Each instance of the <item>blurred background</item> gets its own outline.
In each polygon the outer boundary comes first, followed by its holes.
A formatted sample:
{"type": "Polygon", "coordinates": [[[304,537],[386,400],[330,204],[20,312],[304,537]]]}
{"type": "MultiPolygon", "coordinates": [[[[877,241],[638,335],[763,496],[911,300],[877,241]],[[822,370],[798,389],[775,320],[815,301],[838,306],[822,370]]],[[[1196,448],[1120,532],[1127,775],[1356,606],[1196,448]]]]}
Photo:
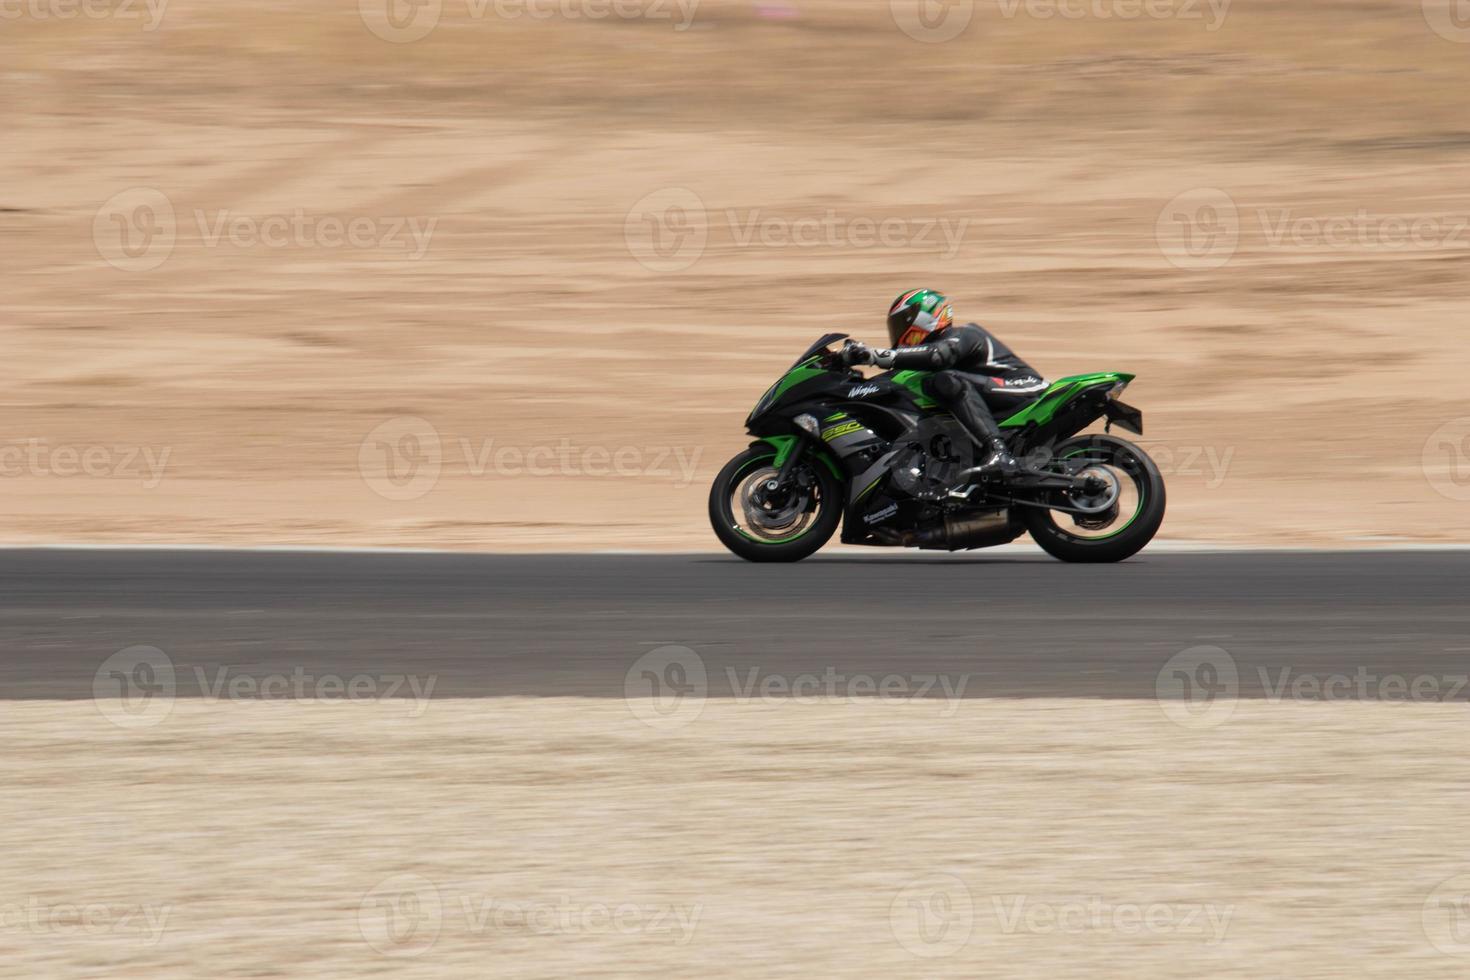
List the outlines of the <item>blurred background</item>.
{"type": "Polygon", "coordinates": [[[5,540],[385,544],[486,548],[713,547],[702,508],[710,477],[746,440],[740,424],[753,401],[816,334],[835,329],[875,342],[891,297],[907,288],[938,287],[1050,377],[1091,370],[1127,370],[1172,498],[1163,538],[1234,543],[1433,542],[1462,537],[1470,467],[1461,317],[1470,294],[1470,173],[1462,93],[1470,76],[1470,21],[1437,0],[1045,0],[838,2],[823,0],[304,0],[226,4],[189,0],[7,0],[0,9],[0,258],[3,262],[5,540]]]}
{"type": "Polygon", "coordinates": [[[705,497],[756,399],[818,334],[838,330],[875,343],[901,290],[935,287],[1048,376],[1124,370],[1170,493],[1163,540],[1243,546],[1463,543],[1470,470],[1464,314],[1470,306],[1470,7],[1434,0],[0,0],[1,543],[398,546],[579,555],[240,554],[11,550],[0,565],[0,786],[0,977],[785,976],[1463,977],[1470,948],[1470,773],[1452,750],[1464,734],[1463,554],[1152,554],[1118,569],[1066,567],[1045,559],[829,558],[783,571],[705,555],[586,555],[607,549],[714,550],[705,497]],[[847,687],[796,697],[839,673],[847,687]]]}

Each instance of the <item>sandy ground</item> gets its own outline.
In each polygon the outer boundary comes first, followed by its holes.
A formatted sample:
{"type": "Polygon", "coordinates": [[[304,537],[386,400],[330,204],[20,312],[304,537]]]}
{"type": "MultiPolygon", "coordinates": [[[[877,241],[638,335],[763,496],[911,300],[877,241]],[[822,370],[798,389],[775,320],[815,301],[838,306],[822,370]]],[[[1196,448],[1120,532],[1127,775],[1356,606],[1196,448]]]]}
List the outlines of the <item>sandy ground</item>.
{"type": "Polygon", "coordinates": [[[753,400],[813,335],[836,327],[876,341],[890,296],[914,284],[942,287],[1049,375],[1126,368],[1172,496],[1164,537],[1232,543],[1343,543],[1462,540],[1470,485],[1470,416],[1463,380],[1470,212],[1462,100],[1470,50],[1430,29],[1439,9],[1406,2],[1177,4],[1168,17],[1046,16],[1047,0],[975,5],[964,34],[943,44],[905,37],[889,4],[701,2],[688,22],[660,3],[637,18],[506,17],[448,0],[431,32],[410,44],[381,40],[347,0],[234,4],[172,0],[155,20],[140,2],[63,20],[39,0],[1,30],[0,328],[6,353],[0,541],[158,541],[429,545],[481,548],[713,547],[702,510],[709,478],[745,442],[740,423],[753,400]]]}
{"type": "Polygon", "coordinates": [[[132,977],[593,976],[1464,976],[1470,934],[1463,919],[1470,869],[1463,816],[1470,797],[1465,763],[1432,748],[1457,742],[1466,722],[1463,705],[1240,703],[1224,725],[1180,728],[1153,702],[712,703],[677,731],[654,729],[620,701],[512,700],[434,701],[419,715],[407,703],[181,702],[154,728],[120,730],[90,702],[9,704],[0,813],[6,844],[0,855],[0,975],[132,977]]]}

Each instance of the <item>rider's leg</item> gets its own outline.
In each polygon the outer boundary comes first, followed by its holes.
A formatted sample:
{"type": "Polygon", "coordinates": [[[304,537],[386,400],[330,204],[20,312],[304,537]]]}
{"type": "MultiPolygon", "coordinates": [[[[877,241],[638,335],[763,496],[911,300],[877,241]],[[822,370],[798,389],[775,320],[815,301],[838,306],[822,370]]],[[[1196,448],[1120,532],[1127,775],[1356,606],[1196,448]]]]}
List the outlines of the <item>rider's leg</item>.
{"type": "Polygon", "coordinates": [[[957,371],[949,370],[935,373],[929,380],[930,393],[947,407],[981,449],[985,459],[977,469],[982,472],[988,471],[1001,475],[1008,475],[1018,470],[1018,465],[1007,449],[999,428],[980,392],[976,379],[957,371]]]}

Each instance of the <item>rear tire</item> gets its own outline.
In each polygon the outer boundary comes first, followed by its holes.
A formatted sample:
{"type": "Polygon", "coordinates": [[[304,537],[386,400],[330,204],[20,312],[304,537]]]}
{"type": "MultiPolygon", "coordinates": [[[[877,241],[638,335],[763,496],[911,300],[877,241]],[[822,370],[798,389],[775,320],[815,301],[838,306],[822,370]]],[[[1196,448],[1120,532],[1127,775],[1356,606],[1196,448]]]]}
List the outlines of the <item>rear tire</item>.
{"type": "Polygon", "coordinates": [[[732,507],[733,500],[742,483],[761,470],[773,468],[776,452],[771,446],[750,448],[730,460],[715,478],[709,498],[709,517],[716,536],[735,555],[752,562],[795,562],[810,556],[826,543],[838,527],[843,507],[843,486],[820,461],[810,458],[801,463],[813,477],[813,495],[802,514],[809,515],[802,529],[790,536],[761,540],[744,530],[732,507]]]}
{"type": "Polygon", "coordinates": [[[1070,532],[1056,521],[1058,516],[1066,517],[1065,513],[1036,507],[1019,507],[1021,517],[1032,537],[1047,553],[1063,561],[1084,563],[1121,561],[1134,555],[1153,538],[1163,521],[1166,502],[1164,481],[1156,465],[1138,446],[1112,435],[1092,434],[1067,439],[1054,449],[1054,459],[1074,458],[1085,453],[1089,458],[1104,461],[1133,479],[1139,498],[1133,515],[1119,517],[1123,522],[1118,529],[1099,537],[1088,537],[1070,532]]]}

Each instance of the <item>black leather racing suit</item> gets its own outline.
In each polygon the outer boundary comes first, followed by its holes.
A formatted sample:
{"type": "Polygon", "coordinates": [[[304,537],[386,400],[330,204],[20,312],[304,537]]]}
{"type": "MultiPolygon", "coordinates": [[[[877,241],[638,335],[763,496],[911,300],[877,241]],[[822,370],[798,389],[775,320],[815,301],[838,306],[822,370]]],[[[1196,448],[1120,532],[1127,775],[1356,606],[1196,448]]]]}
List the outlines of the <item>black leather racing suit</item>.
{"type": "Polygon", "coordinates": [[[881,367],[935,372],[925,382],[929,394],[951,411],[981,447],[995,446],[1000,437],[994,412],[1006,418],[1044,392],[1049,383],[993,334],[974,323],[934,331],[923,345],[871,351],[875,362],[881,367]]]}

